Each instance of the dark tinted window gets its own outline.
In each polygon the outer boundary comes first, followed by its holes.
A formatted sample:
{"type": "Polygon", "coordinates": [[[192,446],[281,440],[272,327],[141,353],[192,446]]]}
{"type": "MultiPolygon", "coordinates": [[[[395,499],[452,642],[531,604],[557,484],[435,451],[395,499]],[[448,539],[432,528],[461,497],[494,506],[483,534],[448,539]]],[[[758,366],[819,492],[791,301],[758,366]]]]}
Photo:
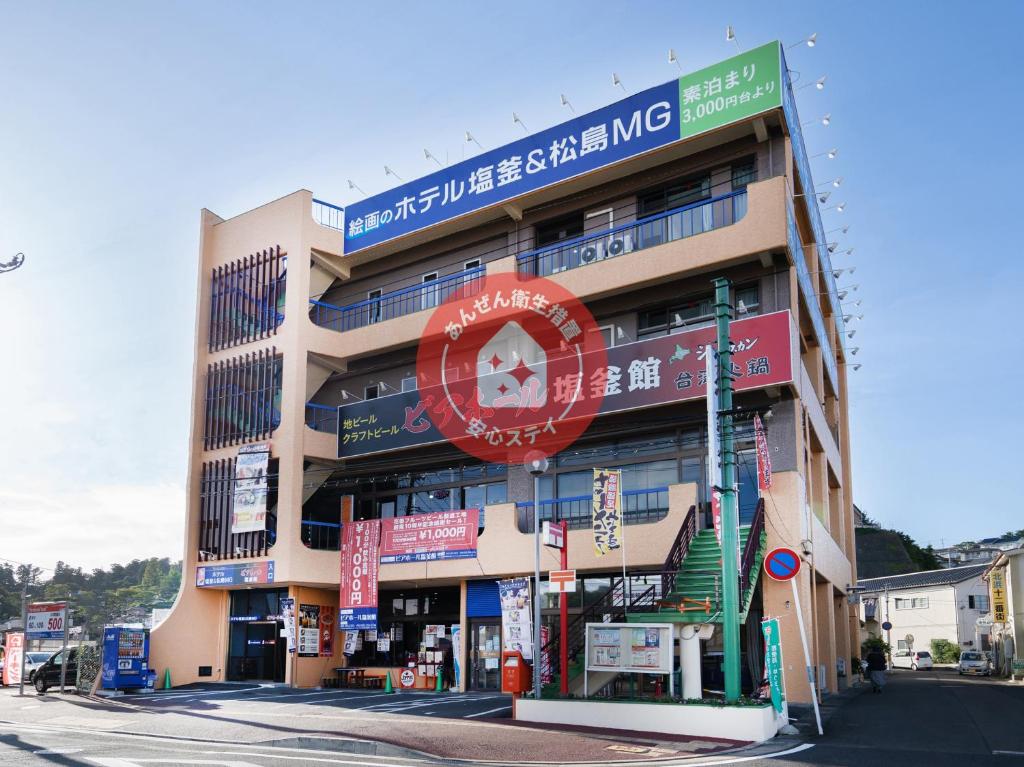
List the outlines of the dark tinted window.
{"type": "Polygon", "coordinates": [[[706,174],[680,181],[676,181],[664,187],[639,196],[639,216],[644,217],[687,205],[710,197],[710,176],[706,174]]]}
{"type": "Polygon", "coordinates": [[[536,225],[536,246],[540,247],[576,237],[581,236],[583,232],[584,217],[582,211],[568,216],[536,225]]]}

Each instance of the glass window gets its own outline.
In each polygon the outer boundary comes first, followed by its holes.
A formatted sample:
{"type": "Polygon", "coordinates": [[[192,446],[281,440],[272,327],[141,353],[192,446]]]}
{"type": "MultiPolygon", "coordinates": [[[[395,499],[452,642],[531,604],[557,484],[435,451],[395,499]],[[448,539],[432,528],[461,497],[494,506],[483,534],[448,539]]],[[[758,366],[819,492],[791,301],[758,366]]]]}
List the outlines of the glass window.
{"type": "Polygon", "coordinates": [[[756,165],[754,159],[749,160],[732,165],[732,189],[735,191],[745,188],[747,184],[755,182],[757,179],[756,165]]]}
{"type": "Polygon", "coordinates": [[[368,400],[375,399],[379,397],[379,385],[373,384],[374,385],[369,385],[364,388],[364,399],[368,400]]]}
{"type": "Polygon", "coordinates": [[[406,392],[415,391],[417,388],[417,380],[415,376],[401,378],[401,391],[406,392]]]}
{"type": "Polygon", "coordinates": [[[486,502],[488,505],[493,504],[500,504],[507,503],[507,484],[504,482],[497,482],[486,485],[486,502]]]}
{"type": "Polygon", "coordinates": [[[584,218],[582,211],[559,219],[539,224],[535,227],[535,245],[537,248],[583,235],[584,218]]]}
{"type": "Polygon", "coordinates": [[[638,202],[639,216],[645,217],[688,205],[710,197],[710,177],[707,173],[681,181],[677,181],[663,187],[640,196],[638,202]]]}

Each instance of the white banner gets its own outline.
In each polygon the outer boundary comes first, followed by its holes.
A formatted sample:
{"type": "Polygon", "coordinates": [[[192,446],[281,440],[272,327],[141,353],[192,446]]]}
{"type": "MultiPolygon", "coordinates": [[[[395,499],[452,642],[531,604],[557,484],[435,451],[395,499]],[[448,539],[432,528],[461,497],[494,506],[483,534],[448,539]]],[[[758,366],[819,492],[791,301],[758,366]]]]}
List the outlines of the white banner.
{"type": "Polygon", "coordinates": [[[240,447],[236,463],[231,530],[232,534],[262,531],[266,529],[267,498],[268,488],[267,476],[270,450],[269,442],[240,447]]]}

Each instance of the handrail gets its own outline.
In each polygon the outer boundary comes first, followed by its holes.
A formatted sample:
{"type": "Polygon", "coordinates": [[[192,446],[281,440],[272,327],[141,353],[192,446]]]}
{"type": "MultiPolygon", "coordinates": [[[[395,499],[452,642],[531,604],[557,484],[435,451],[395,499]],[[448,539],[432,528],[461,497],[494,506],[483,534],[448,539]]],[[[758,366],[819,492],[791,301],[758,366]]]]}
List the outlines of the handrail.
{"type": "MultiPolygon", "coordinates": [[[[584,244],[606,240],[629,230],[635,230],[682,214],[696,212],[703,208],[711,209],[713,218],[714,206],[728,201],[746,197],[748,189],[744,188],[715,197],[702,200],[596,232],[585,234],[528,252],[517,257],[518,272],[530,271],[547,274],[547,270],[540,269],[540,265],[545,258],[567,251],[578,251],[584,244]],[[531,261],[533,266],[530,270],[531,261]]],[[[714,221],[705,227],[701,219],[701,230],[677,236],[668,235],[664,241],[673,241],[716,229],[738,221],[745,215],[745,207],[741,212],[737,211],[738,206],[733,203],[733,220],[715,225],[714,221]]],[[[610,252],[598,260],[644,249],[653,245],[640,245],[636,248],[631,245],[624,247],[617,253],[610,252]]],[[[586,265],[587,261],[562,268],[575,268],[586,265]]],[[[660,239],[656,244],[663,244],[660,239]]]]}
{"type": "Polygon", "coordinates": [[[696,505],[691,505],[686,517],[666,558],[663,569],[662,582],[662,593],[667,594],[671,593],[675,578],[678,574],[687,555],[690,545],[696,534],[696,505]]]}
{"type": "Polygon", "coordinates": [[[341,231],[343,231],[343,222],[344,208],[340,206],[315,198],[312,198],[312,218],[317,224],[341,231]]]}
{"type": "Polygon", "coordinates": [[[765,509],[764,498],[758,500],[754,516],[750,526],[749,534],[742,554],[740,576],[740,595],[742,600],[752,582],[753,568],[756,555],[761,543],[760,538],[764,529],[765,519],[765,509]]]}

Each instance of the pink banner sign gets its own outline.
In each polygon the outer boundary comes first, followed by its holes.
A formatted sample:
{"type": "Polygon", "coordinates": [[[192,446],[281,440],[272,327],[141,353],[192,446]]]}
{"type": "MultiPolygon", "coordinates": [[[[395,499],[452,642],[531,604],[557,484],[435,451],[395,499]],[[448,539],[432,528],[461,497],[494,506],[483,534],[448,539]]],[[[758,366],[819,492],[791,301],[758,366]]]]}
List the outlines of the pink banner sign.
{"type": "Polygon", "coordinates": [[[477,554],[477,539],[479,523],[479,509],[466,509],[401,517],[382,520],[380,562],[386,564],[419,561],[428,561],[465,558],[475,558],[477,554]]]}

